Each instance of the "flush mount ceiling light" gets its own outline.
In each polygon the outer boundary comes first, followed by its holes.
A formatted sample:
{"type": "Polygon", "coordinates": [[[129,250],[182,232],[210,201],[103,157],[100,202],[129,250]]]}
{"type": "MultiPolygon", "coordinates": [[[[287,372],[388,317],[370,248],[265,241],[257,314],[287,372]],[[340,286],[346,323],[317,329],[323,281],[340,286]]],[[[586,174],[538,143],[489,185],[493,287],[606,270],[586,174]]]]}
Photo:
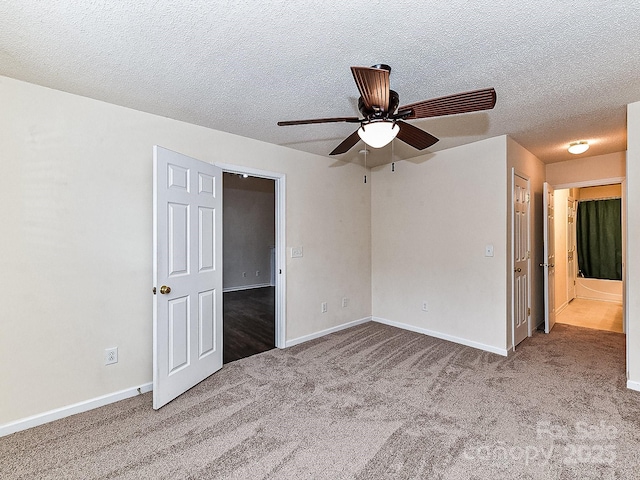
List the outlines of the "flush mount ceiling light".
{"type": "Polygon", "coordinates": [[[391,142],[397,135],[400,129],[396,122],[383,120],[384,121],[374,121],[367,123],[363,123],[361,127],[357,131],[360,138],[369,146],[373,148],[382,148],[391,142]]]}
{"type": "Polygon", "coordinates": [[[587,141],[578,141],[570,143],[570,144],[568,149],[569,153],[576,154],[580,154],[585,152],[589,149],[589,145],[587,141]]]}

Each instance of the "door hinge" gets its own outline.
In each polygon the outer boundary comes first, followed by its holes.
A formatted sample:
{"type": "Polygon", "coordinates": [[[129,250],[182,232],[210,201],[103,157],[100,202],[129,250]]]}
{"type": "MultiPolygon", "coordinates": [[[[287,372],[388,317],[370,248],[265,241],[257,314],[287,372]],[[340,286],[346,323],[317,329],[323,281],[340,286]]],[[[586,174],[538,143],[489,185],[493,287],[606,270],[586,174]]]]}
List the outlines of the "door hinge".
{"type": "Polygon", "coordinates": [[[156,295],[156,287],[153,287],[153,294],[156,295]]]}
{"type": "Polygon", "coordinates": [[[530,194],[526,194],[526,203],[530,203],[530,194]]]}
{"type": "Polygon", "coordinates": [[[527,310],[527,316],[530,316],[531,314],[531,310],[530,306],[527,310]]]}
{"type": "Polygon", "coordinates": [[[530,259],[530,251],[527,251],[527,257],[525,258],[530,259]]]}

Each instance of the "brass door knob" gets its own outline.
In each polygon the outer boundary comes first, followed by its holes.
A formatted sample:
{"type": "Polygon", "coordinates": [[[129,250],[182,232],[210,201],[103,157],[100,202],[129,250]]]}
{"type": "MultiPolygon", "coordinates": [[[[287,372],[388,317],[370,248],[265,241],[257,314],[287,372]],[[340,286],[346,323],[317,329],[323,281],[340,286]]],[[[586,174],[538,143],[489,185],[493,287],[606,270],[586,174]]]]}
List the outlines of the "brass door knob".
{"type": "Polygon", "coordinates": [[[171,288],[168,286],[163,285],[162,287],[161,285],[160,292],[162,294],[169,294],[171,292],[171,288]]]}
{"type": "Polygon", "coordinates": [[[519,267],[514,270],[517,274],[518,273],[522,271],[523,270],[519,267]]]}

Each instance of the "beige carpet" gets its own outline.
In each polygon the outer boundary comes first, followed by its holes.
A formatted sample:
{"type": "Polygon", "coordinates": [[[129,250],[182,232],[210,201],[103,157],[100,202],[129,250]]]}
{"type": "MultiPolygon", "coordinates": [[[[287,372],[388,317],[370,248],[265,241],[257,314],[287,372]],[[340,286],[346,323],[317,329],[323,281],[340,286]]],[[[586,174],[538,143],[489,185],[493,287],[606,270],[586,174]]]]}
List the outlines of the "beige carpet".
{"type": "Polygon", "coordinates": [[[224,369],[156,413],[152,410],[150,393],[0,439],[0,478],[5,479],[106,479],[110,478],[191,479],[410,479],[589,479],[638,478],[640,465],[640,393],[626,390],[624,335],[557,324],[550,335],[536,333],[507,358],[375,323],[369,323],[285,350],[274,350],[226,365],[224,369]]]}
{"type": "Polygon", "coordinates": [[[621,333],[623,332],[622,321],[623,323],[622,305],[617,303],[576,298],[570,302],[564,310],[557,315],[556,322],[561,323],[588,328],[611,331],[621,333]]]}

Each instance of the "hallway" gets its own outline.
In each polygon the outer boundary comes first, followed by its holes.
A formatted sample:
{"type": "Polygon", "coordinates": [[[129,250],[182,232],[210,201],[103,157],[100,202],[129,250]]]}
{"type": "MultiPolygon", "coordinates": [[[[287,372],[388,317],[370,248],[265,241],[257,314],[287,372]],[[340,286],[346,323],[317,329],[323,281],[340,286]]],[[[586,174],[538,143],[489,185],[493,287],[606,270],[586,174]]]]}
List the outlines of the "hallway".
{"type": "Polygon", "coordinates": [[[560,323],[588,328],[610,331],[619,333],[623,333],[623,324],[622,305],[618,303],[576,298],[569,303],[569,305],[557,315],[556,322],[560,323]]]}

